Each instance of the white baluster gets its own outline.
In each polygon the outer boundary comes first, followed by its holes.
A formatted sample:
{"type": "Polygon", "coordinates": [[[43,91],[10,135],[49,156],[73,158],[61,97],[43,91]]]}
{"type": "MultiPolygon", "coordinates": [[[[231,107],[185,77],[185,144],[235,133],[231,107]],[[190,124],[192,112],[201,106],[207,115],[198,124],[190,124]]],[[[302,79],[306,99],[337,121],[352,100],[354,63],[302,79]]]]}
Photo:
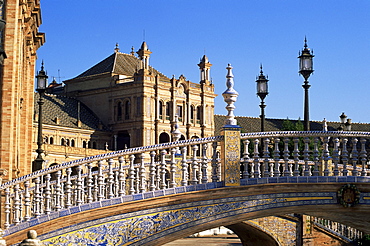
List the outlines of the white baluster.
{"type": "Polygon", "coordinates": [[[312,173],[313,176],[319,176],[320,172],[319,171],[320,167],[319,169],[320,164],[319,159],[319,153],[318,146],[319,138],[316,137],[314,140],[314,148],[313,157],[315,158],[313,158],[315,165],[315,167],[312,173]]]}
{"type": "Polygon", "coordinates": [[[310,139],[309,137],[305,137],[304,140],[304,145],[305,147],[303,152],[304,156],[304,176],[311,176],[311,172],[309,164],[309,154],[310,152],[309,147],[310,139]]]}
{"type": "Polygon", "coordinates": [[[275,147],[274,148],[274,159],[275,163],[274,174],[275,177],[280,177],[281,174],[280,169],[280,155],[279,144],[280,140],[279,138],[275,138],[274,143],[275,147]]]}
{"type": "Polygon", "coordinates": [[[13,207],[13,223],[16,225],[20,223],[20,207],[21,203],[20,199],[19,184],[16,184],[14,187],[13,207]]]}
{"type": "Polygon", "coordinates": [[[264,161],[264,170],[263,177],[269,177],[273,175],[271,173],[270,175],[269,168],[269,156],[270,158],[269,154],[270,154],[268,149],[268,145],[270,141],[268,138],[265,138],[263,142],[264,142],[264,149],[263,153],[264,161]]]}
{"type": "Polygon", "coordinates": [[[328,167],[329,155],[329,151],[328,147],[329,137],[325,137],[323,140],[323,151],[324,167],[324,176],[329,176],[330,173],[328,167]]]}
{"type": "Polygon", "coordinates": [[[360,154],[361,160],[362,165],[361,176],[365,176],[367,175],[366,168],[367,159],[366,144],[366,139],[362,138],[361,137],[360,143],[361,141],[361,150],[360,154]]]}
{"type": "Polygon", "coordinates": [[[156,154],[155,151],[151,151],[150,154],[150,176],[149,174],[150,180],[150,186],[149,184],[150,191],[152,191],[156,190],[155,175],[156,177],[156,167],[155,158],[156,154]]]}
{"type": "Polygon", "coordinates": [[[357,138],[353,138],[352,141],[352,151],[351,151],[353,167],[352,174],[352,176],[358,176],[357,163],[358,159],[357,142],[358,142],[357,138]]]}
{"type": "Polygon", "coordinates": [[[103,161],[99,160],[101,161],[98,161],[98,191],[97,198],[99,202],[105,198],[105,185],[103,171],[103,161]]]}
{"type": "Polygon", "coordinates": [[[134,155],[130,155],[130,159],[129,176],[129,193],[130,195],[135,194],[135,172],[134,163],[135,157],[134,155]]]}
{"type": "Polygon", "coordinates": [[[144,193],[146,190],[146,173],[144,159],[144,153],[142,153],[139,155],[140,163],[139,173],[140,183],[140,188],[139,186],[140,193],[144,193]]]}
{"type": "Polygon", "coordinates": [[[5,211],[4,210],[5,216],[5,224],[4,222],[5,229],[8,229],[10,226],[11,222],[10,218],[11,208],[10,194],[10,190],[11,189],[7,188],[5,190],[5,207],[4,205],[5,211]]]}
{"type": "Polygon", "coordinates": [[[167,185],[166,184],[166,166],[165,155],[167,154],[166,150],[162,150],[161,152],[161,156],[160,171],[160,179],[159,188],[162,189],[166,189],[167,185]]]}
{"type": "Polygon", "coordinates": [[[171,154],[170,171],[170,180],[169,187],[174,188],[172,187],[176,187],[175,175],[176,173],[176,165],[175,154],[177,153],[177,149],[176,147],[171,149],[171,154]]]}
{"type": "Polygon", "coordinates": [[[33,213],[35,217],[39,217],[41,214],[41,198],[40,181],[40,177],[36,177],[34,182],[35,182],[34,196],[33,203],[33,213]]]}
{"type": "Polygon", "coordinates": [[[335,137],[334,142],[333,158],[334,166],[333,175],[336,176],[340,175],[339,174],[338,166],[339,158],[339,148],[338,150],[339,144],[339,138],[336,138],[335,137]]]}
{"type": "Polygon", "coordinates": [[[342,141],[342,158],[343,166],[343,170],[342,172],[343,176],[347,176],[348,174],[347,166],[348,162],[348,154],[347,145],[348,139],[346,138],[345,137],[342,141]]]}
{"type": "Polygon", "coordinates": [[[181,149],[182,159],[181,163],[182,169],[182,176],[181,185],[183,186],[187,186],[188,184],[188,172],[187,155],[187,147],[185,146],[184,145],[181,149]]]}
{"type": "Polygon", "coordinates": [[[202,183],[207,183],[208,181],[208,171],[207,173],[208,165],[208,161],[207,154],[208,144],[204,143],[202,146],[202,183]]]}
{"type": "Polygon", "coordinates": [[[119,164],[119,192],[118,192],[120,197],[124,196],[126,193],[126,174],[124,169],[124,165],[125,161],[123,156],[121,156],[118,158],[119,164]]]}
{"type": "Polygon", "coordinates": [[[86,164],[88,173],[87,182],[87,203],[89,203],[93,202],[93,184],[92,167],[92,162],[91,164],[90,162],[86,164]]]}
{"type": "Polygon", "coordinates": [[[68,208],[72,206],[72,202],[71,204],[72,198],[72,188],[71,175],[72,171],[71,168],[67,168],[66,172],[67,176],[66,184],[65,189],[65,207],[68,208]]]}
{"type": "Polygon", "coordinates": [[[191,184],[198,184],[198,170],[199,172],[197,154],[198,147],[197,145],[193,145],[192,148],[193,155],[192,156],[192,161],[191,165],[192,171],[191,184]]]}
{"type": "Polygon", "coordinates": [[[113,166],[114,162],[112,158],[109,158],[108,161],[108,176],[107,180],[108,188],[107,186],[108,192],[107,190],[108,199],[110,199],[114,198],[113,188],[114,182],[114,177],[113,166]]]}
{"type": "Polygon", "coordinates": [[[244,148],[242,160],[243,169],[242,178],[245,179],[249,178],[248,165],[249,161],[249,149],[248,151],[250,141],[247,139],[245,140],[244,141],[244,148]]]}
{"type": "Polygon", "coordinates": [[[284,172],[283,170],[284,176],[292,176],[291,169],[289,165],[289,156],[290,158],[289,145],[288,147],[290,139],[288,138],[284,138],[284,164],[285,162],[284,168],[284,172]]]}
{"type": "Polygon", "coordinates": [[[28,180],[27,179],[24,183],[24,185],[25,193],[24,198],[25,216],[24,217],[25,221],[29,221],[31,217],[31,197],[29,189],[30,187],[30,181],[28,180]]]}
{"type": "Polygon", "coordinates": [[[83,186],[82,173],[82,169],[80,165],[79,164],[76,168],[77,173],[76,188],[76,205],[78,206],[82,204],[83,202],[82,195],[83,197],[83,186]]]}
{"type": "Polygon", "coordinates": [[[260,170],[259,155],[258,149],[259,141],[260,140],[256,139],[254,141],[254,151],[253,155],[254,153],[253,159],[254,157],[254,170],[253,177],[256,178],[260,178],[261,176],[260,170]]]}
{"type": "Polygon", "coordinates": [[[294,145],[293,155],[294,159],[294,170],[293,174],[294,176],[298,176],[300,175],[299,168],[299,156],[300,156],[299,152],[299,148],[298,144],[299,142],[299,138],[296,137],[293,139],[294,145]]]}
{"type": "Polygon", "coordinates": [[[51,176],[52,175],[48,174],[45,177],[45,181],[46,185],[44,193],[45,211],[46,214],[50,214],[51,210],[51,186],[50,182],[51,176]]]}

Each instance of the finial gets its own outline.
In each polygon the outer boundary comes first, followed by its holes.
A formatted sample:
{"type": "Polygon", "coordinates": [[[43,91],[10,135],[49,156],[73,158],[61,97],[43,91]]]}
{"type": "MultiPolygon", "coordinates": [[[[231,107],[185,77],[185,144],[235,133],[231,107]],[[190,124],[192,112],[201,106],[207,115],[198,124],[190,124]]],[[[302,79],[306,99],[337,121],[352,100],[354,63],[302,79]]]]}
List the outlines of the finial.
{"type": "Polygon", "coordinates": [[[326,131],[324,132],[328,131],[328,128],[326,118],[324,118],[323,123],[323,131],[326,131]]]}
{"type": "Polygon", "coordinates": [[[135,56],[133,55],[135,55],[134,46],[131,47],[131,53],[130,51],[131,55],[135,56]]]}
{"type": "Polygon", "coordinates": [[[228,114],[226,117],[225,125],[237,125],[237,121],[236,120],[233,112],[235,108],[234,104],[237,100],[238,94],[233,87],[234,85],[233,76],[234,78],[232,71],[233,68],[230,63],[226,68],[228,70],[226,78],[227,78],[226,87],[227,85],[227,90],[222,94],[224,98],[224,100],[227,104],[226,108],[228,112],[228,114]]]}
{"type": "Polygon", "coordinates": [[[41,67],[41,71],[44,71],[44,61],[42,59],[41,67]]]}
{"type": "Polygon", "coordinates": [[[263,75],[263,71],[262,68],[263,70],[262,64],[261,62],[260,67],[260,75],[263,75]]]}
{"type": "Polygon", "coordinates": [[[304,43],[304,47],[307,48],[308,47],[307,43],[307,39],[305,35],[304,43]]]}
{"type": "Polygon", "coordinates": [[[181,133],[179,129],[178,120],[178,115],[175,115],[175,120],[173,124],[173,129],[174,129],[172,133],[173,139],[174,142],[178,141],[180,139],[181,135],[181,133]]]}
{"type": "Polygon", "coordinates": [[[114,51],[116,52],[114,53],[118,53],[119,51],[119,45],[120,44],[116,43],[114,51]]]}

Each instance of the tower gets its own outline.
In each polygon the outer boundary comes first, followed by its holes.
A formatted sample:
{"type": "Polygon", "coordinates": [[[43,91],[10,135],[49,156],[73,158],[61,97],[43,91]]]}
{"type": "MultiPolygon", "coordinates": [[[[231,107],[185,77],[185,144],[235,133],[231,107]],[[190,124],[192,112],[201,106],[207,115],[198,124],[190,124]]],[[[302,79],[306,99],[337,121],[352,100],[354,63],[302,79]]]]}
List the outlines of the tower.
{"type": "Polygon", "coordinates": [[[210,74],[210,68],[212,65],[209,61],[207,56],[205,54],[201,59],[199,64],[198,65],[200,69],[200,82],[203,83],[209,84],[211,83],[210,74]]]}
{"type": "Polygon", "coordinates": [[[3,33],[5,41],[3,47],[7,56],[3,63],[2,70],[0,88],[0,125],[0,170],[8,173],[3,178],[3,182],[31,172],[32,154],[33,150],[32,145],[33,140],[32,135],[34,91],[35,66],[37,49],[44,43],[45,39],[44,34],[39,32],[38,28],[41,24],[40,1],[36,0],[26,1],[8,0],[5,5],[4,18],[7,23],[3,33]]]}

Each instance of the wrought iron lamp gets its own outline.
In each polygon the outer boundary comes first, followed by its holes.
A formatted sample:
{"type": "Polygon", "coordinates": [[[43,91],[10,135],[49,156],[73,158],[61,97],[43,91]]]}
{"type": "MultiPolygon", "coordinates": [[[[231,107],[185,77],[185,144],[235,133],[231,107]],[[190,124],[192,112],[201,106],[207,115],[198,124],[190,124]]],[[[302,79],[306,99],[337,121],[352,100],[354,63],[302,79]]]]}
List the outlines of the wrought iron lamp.
{"type": "Polygon", "coordinates": [[[263,73],[262,66],[261,64],[260,69],[260,74],[257,78],[256,83],[257,81],[257,94],[259,98],[260,96],[261,102],[260,106],[261,110],[261,116],[260,114],[261,122],[261,131],[262,133],[265,129],[264,130],[265,122],[265,114],[264,110],[266,106],[264,102],[265,97],[268,95],[268,81],[269,81],[263,73]]]}
{"type": "Polygon", "coordinates": [[[42,157],[42,153],[44,152],[42,148],[43,141],[42,134],[42,107],[44,103],[44,101],[43,97],[45,93],[47,86],[47,82],[48,76],[47,76],[45,71],[44,70],[44,63],[42,62],[41,70],[40,70],[36,76],[37,83],[36,85],[36,89],[39,94],[39,98],[38,103],[39,107],[38,122],[38,134],[37,143],[38,149],[36,150],[37,154],[37,158],[33,161],[32,170],[33,172],[42,169],[42,165],[44,161],[42,157]]]}
{"type": "Polygon", "coordinates": [[[305,37],[304,44],[304,49],[299,54],[299,73],[303,76],[305,80],[303,85],[301,86],[303,87],[305,92],[304,111],[304,128],[305,132],[310,130],[309,121],[309,101],[308,90],[310,87],[308,80],[308,79],[313,72],[313,58],[314,56],[312,51],[308,48],[307,44],[307,40],[305,37]]]}

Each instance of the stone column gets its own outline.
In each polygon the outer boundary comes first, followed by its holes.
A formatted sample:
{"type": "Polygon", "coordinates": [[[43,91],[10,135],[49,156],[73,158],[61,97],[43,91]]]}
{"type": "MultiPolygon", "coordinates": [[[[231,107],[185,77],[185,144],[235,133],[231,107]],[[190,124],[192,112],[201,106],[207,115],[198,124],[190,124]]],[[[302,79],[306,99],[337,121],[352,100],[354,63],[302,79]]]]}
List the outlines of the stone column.
{"type": "Polygon", "coordinates": [[[228,125],[230,126],[224,126],[222,130],[222,134],[224,138],[221,144],[221,171],[222,169],[221,177],[224,182],[224,186],[239,186],[240,184],[240,126],[235,125],[235,126],[228,125]]]}

